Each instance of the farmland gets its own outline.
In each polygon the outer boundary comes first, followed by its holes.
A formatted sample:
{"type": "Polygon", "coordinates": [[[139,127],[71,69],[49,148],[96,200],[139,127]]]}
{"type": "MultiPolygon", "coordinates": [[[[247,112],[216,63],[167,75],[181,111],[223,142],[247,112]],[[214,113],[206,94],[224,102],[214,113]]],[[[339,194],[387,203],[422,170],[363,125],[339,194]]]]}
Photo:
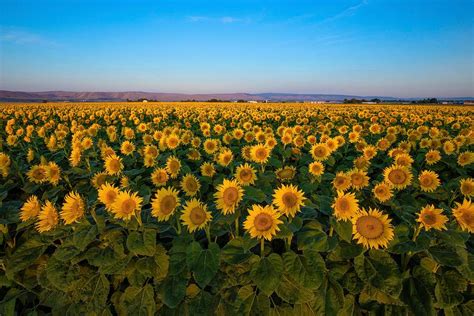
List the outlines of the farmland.
{"type": "Polygon", "coordinates": [[[170,103],[57,103],[49,104],[0,104],[0,251],[1,315],[16,311],[21,314],[154,315],[364,315],[368,314],[411,315],[472,315],[474,311],[474,205],[471,201],[474,191],[474,107],[366,105],[170,103]]]}

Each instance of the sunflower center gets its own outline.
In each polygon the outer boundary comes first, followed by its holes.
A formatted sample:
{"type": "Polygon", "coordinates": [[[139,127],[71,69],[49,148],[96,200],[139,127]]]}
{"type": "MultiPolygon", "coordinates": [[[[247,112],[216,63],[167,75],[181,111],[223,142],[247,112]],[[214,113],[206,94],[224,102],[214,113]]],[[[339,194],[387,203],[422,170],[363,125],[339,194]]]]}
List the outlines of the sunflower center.
{"type": "Polygon", "coordinates": [[[251,178],[252,174],[250,170],[244,169],[240,172],[240,178],[245,181],[249,181],[251,178]]]}
{"type": "Polygon", "coordinates": [[[118,160],[114,159],[110,161],[109,166],[112,171],[118,171],[120,168],[120,164],[118,160]]]}
{"type": "Polygon", "coordinates": [[[474,224],[474,215],[470,212],[467,210],[465,210],[462,214],[462,218],[465,223],[469,226],[473,226],[474,224]]]}
{"type": "Polygon", "coordinates": [[[123,212],[128,214],[133,212],[135,210],[136,206],[136,204],[134,200],[132,199],[128,199],[124,201],[123,200],[122,206],[121,208],[123,212]]]}
{"type": "Polygon", "coordinates": [[[114,202],[117,196],[116,192],[112,190],[110,190],[106,192],[106,198],[108,202],[109,203],[110,203],[114,202]]]}
{"type": "Polygon", "coordinates": [[[433,179],[430,177],[425,177],[421,178],[421,181],[420,181],[422,185],[426,187],[429,186],[433,184],[433,179]]]}
{"type": "Polygon", "coordinates": [[[228,205],[232,205],[236,203],[238,198],[239,192],[237,188],[233,187],[228,187],[223,193],[223,199],[225,204],[228,205]]]}
{"type": "Polygon", "coordinates": [[[193,208],[190,213],[190,218],[191,222],[195,225],[200,225],[204,223],[206,219],[206,215],[204,211],[201,207],[198,206],[193,208]]]}
{"type": "Polygon", "coordinates": [[[175,161],[171,161],[169,165],[169,167],[172,173],[174,173],[178,171],[179,167],[179,166],[178,162],[175,161]]]}
{"type": "Polygon", "coordinates": [[[289,179],[293,177],[294,175],[294,174],[293,170],[289,169],[285,169],[281,170],[279,174],[281,178],[289,179]]]}
{"type": "Polygon", "coordinates": [[[157,174],[156,178],[158,182],[165,182],[166,180],[166,174],[163,172],[159,172],[161,173],[157,174]]]}
{"type": "Polygon", "coordinates": [[[406,174],[401,170],[399,170],[395,169],[397,170],[393,170],[389,173],[388,177],[391,182],[395,184],[403,184],[406,180],[406,174]]]}
{"type": "Polygon", "coordinates": [[[355,185],[359,185],[363,183],[363,177],[359,174],[353,174],[351,177],[352,181],[355,185]]]}
{"type": "Polygon", "coordinates": [[[428,225],[432,225],[436,223],[436,216],[433,214],[424,214],[423,217],[423,222],[428,225]]]}
{"type": "Polygon", "coordinates": [[[348,211],[350,208],[350,204],[347,200],[346,198],[341,198],[338,202],[338,206],[339,210],[345,212],[343,211],[348,211]]]}
{"type": "Polygon", "coordinates": [[[326,152],[327,151],[323,148],[325,147],[316,147],[313,152],[316,157],[321,157],[325,156],[326,152]]]}
{"type": "Polygon", "coordinates": [[[367,215],[361,217],[357,219],[356,224],[357,232],[364,237],[368,239],[375,239],[379,237],[383,234],[384,230],[384,227],[382,222],[377,218],[372,216],[367,215]]]}
{"type": "Polygon", "coordinates": [[[282,199],[283,202],[285,206],[290,208],[296,206],[298,201],[297,196],[292,192],[287,192],[283,194],[282,199]]]}
{"type": "Polygon", "coordinates": [[[176,204],[176,199],[174,196],[170,195],[168,195],[163,198],[160,203],[160,211],[165,215],[167,215],[171,213],[175,208],[177,203],[176,204]]]}
{"type": "Polygon", "coordinates": [[[195,180],[191,178],[186,181],[186,187],[189,191],[193,191],[192,192],[197,190],[197,185],[196,181],[193,181],[195,180]]]}
{"type": "Polygon", "coordinates": [[[265,148],[260,148],[256,150],[255,154],[258,159],[265,159],[267,155],[267,152],[265,148]]]}
{"type": "Polygon", "coordinates": [[[271,215],[265,213],[261,213],[257,215],[254,220],[254,225],[257,231],[266,231],[270,229],[273,223],[273,219],[271,216],[271,215]]]}

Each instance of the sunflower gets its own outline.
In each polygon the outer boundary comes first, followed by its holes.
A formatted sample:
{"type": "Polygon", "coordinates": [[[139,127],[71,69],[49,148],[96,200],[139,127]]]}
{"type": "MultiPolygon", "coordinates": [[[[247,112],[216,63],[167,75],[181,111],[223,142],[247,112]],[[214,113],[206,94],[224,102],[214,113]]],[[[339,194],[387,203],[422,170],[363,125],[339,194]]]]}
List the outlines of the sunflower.
{"type": "Polygon", "coordinates": [[[127,155],[131,155],[135,150],[135,145],[131,142],[127,140],[122,143],[120,149],[122,154],[127,155]]]}
{"type": "Polygon", "coordinates": [[[178,158],[174,156],[171,156],[167,159],[166,164],[166,171],[170,174],[171,178],[176,179],[180,171],[181,167],[181,163],[179,159],[178,158]]]}
{"type": "Polygon", "coordinates": [[[248,215],[243,225],[252,238],[263,238],[267,240],[271,240],[277,233],[280,229],[277,225],[284,223],[278,218],[282,215],[276,211],[271,205],[263,206],[257,205],[253,205],[251,209],[248,210],[248,215]]]}
{"type": "Polygon", "coordinates": [[[241,187],[236,180],[230,180],[224,179],[223,183],[217,186],[217,191],[214,195],[216,202],[216,206],[218,210],[221,210],[224,215],[233,214],[240,201],[242,200],[243,195],[243,191],[241,187]]]}
{"type": "Polygon", "coordinates": [[[368,186],[370,178],[368,177],[366,172],[361,170],[355,169],[353,171],[349,172],[349,176],[351,180],[351,185],[355,190],[359,190],[367,186],[368,186]]]}
{"type": "Polygon", "coordinates": [[[218,164],[224,167],[228,166],[232,161],[233,159],[233,154],[231,150],[229,149],[224,149],[217,155],[217,159],[216,159],[218,164]]]}
{"type": "Polygon", "coordinates": [[[106,172],[110,175],[116,175],[120,174],[123,168],[123,166],[121,158],[116,155],[110,155],[106,157],[105,162],[105,166],[106,172]]]}
{"type": "Polygon", "coordinates": [[[474,204],[469,200],[464,199],[462,204],[457,202],[455,203],[457,208],[453,208],[452,211],[453,215],[456,219],[458,223],[463,230],[467,230],[470,233],[474,233],[474,204]]]}
{"type": "Polygon", "coordinates": [[[359,207],[358,202],[356,198],[354,193],[345,193],[342,191],[337,192],[338,196],[334,198],[334,202],[332,206],[336,219],[341,220],[348,220],[352,218],[356,213],[359,207]]]}
{"type": "Polygon", "coordinates": [[[327,159],[330,156],[331,152],[330,148],[324,143],[320,143],[312,146],[310,152],[314,160],[319,161],[323,161],[327,159]]]}
{"type": "Polygon", "coordinates": [[[59,219],[58,213],[55,207],[50,201],[46,201],[39,214],[38,215],[38,221],[35,226],[36,226],[37,231],[41,233],[44,232],[48,231],[54,228],[58,225],[59,219]]]}
{"type": "Polygon", "coordinates": [[[27,221],[30,219],[37,217],[41,210],[41,206],[39,201],[37,197],[33,195],[32,197],[31,195],[23,205],[21,209],[20,218],[23,222],[27,221]]]}
{"type": "Polygon", "coordinates": [[[251,147],[250,148],[250,159],[255,162],[261,164],[265,164],[267,161],[269,157],[271,152],[270,148],[266,146],[261,144],[258,144],[251,147]]]}
{"type": "Polygon", "coordinates": [[[166,139],[166,144],[169,149],[173,150],[177,148],[179,146],[180,142],[180,138],[175,134],[170,134],[166,139]]]}
{"type": "Polygon", "coordinates": [[[194,196],[199,190],[201,186],[201,185],[199,181],[195,176],[191,174],[186,174],[183,178],[180,184],[183,190],[187,196],[194,196]]]}
{"type": "Polygon", "coordinates": [[[256,170],[250,165],[248,163],[244,163],[246,164],[241,165],[236,168],[235,175],[236,180],[243,186],[252,185],[253,185],[255,181],[257,178],[256,174],[256,170]]]}
{"type": "Polygon", "coordinates": [[[141,204],[143,200],[142,198],[138,196],[136,192],[124,191],[126,192],[119,192],[114,201],[111,205],[111,212],[113,213],[115,218],[126,220],[129,220],[141,210],[141,204]]]}
{"type": "Polygon", "coordinates": [[[42,183],[48,180],[47,172],[47,166],[43,165],[35,165],[28,171],[27,176],[29,180],[30,181],[36,183],[42,183]]]}
{"type": "Polygon", "coordinates": [[[95,189],[100,189],[101,186],[107,182],[108,178],[109,177],[107,173],[103,172],[99,172],[95,174],[91,180],[91,183],[95,189]]]}
{"type": "Polygon", "coordinates": [[[412,174],[408,168],[401,166],[393,165],[384,169],[384,181],[388,184],[393,188],[398,189],[403,189],[411,184],[412,174]]]}
{"type": "Polygon", "coordinates": [[[152,207],[151,214],[155,217],[160,221],[167,221],[180,204],[180,200],[178,196],[178,191],[172,188],[163,188],[158,190],[155,195],[151,202],[152,207]]]}
{"type": "Polygon", "coordinates": [[[202,176],[210,177],[212,178],[216,173],[216,172],[215,168],[213,164],[209,162],[206,162],[201,165],[200,169],[202,176]]]}
{"type": "Polygon", "coordinates": [[[282,213],[289,217],[294,217],[300,210],[303,204],[306,199],[303,195],[303,192],[299,190],[296,186],[292,185],[282,185],[279,189],[275,190],[273,196],[273,203],[278,209],[282,213]]]}
{"type": "Polygon", "coordinates": [[[385,202],[391,199],[393,195],[391,187],[387,183],[383,182],[378,184],[374,187],[372,191],[376,199],[380,201],[381,202],[385,202]]]}
{"type": "Polygon", "coordinates": [[[65,224],[70,224],[76,222],[84,215],[85,207],[85,203],[81,196],[77,193],[73,191],[68,194],[65,198],[65,200],[62,206],[62,209],[60,213],[61,218],[64,220],[65,224]]]}
{"type": "Polygon", "coordinates": [[[441,155],[439,151],[437,150],[431,150],[426,153],[425,158],[426,162],[428,165],[432,165],[436,163],[441,160],[441,155]]]}
{"type": "Polygon", "coordinates": [[[357,244],[361,244],[366,248],[372,248],[377,249],[381,247],[383,248],[387,247],[388,243],[394,238],[393,226],[390,224],[391,220],[379,210],[370,208],[367,210],[361,208],[352,219],[353,233],[353,237],[357,242],[357,244]]]}
{"type": "Polygon", "coordinates": [[[338,190],[345,191],[350,188],[351,184],[351,177],[347,174],[343,172],[338,172],[332,182],[334,189],[338,190]]]}
{"type": "Polygon", "coordinates": [[[462,166],[463,167],[467,165],[472,164],[474,161],[474,153],[468,151],[466,152],[460,153],[457,160],[458,165],[462,166]]]}
{"type": "Polygon", "coordinates": [[[208,140],[204,141],[203,146],[205,152],[210,155],[214,154],[218,149],[218,141],[213,139],[206,139],[208,140]]]}
{"type": "Polygon", "coordinates": [[[152,172],[151,176],[151,180],[153,184],[157,187],[164,186],[167,182],[169,178],[168,174],[164,168],[157,168],[152,172]]]}
{"type": "Polygon", "coordinates": [[[418,178],[420,185],[421,190],[425,192],[432,192],[438,188],[440,184],[440,181],[437,174],[436,173],[432,171],[425,170],[420,173],[420,174],[418,178]]]}
{"type": "Polygon", "coordinates": [[[211,213],[207,209],[207,205],[202,203],[196,199],[191,199],[193,200],[187,201],[182,214],[180,218],[183,224],[183,225],[187,226],[189,232],[193,232],[197,230],[203,229],[212,219],[211,213]]]}
{"type": "Polygon", "coordinates": [[[54,162],[49,162],[46,169],[46,172],[48,179],[49,182],[54,185],[57,185],[60,179],[61,170],[58,165],[54,162]]]}
{"type": "Polygon", "coordinates": [[[460,190],[463,195],[467,197],[471,197],[474,196],[474,179],[472,178],[465,178],[467,179],[462,179],[460,182],[460,190]]]}
{"type": "Polygon", "coordinates": [[[418,216],[417,222],[419,222],[421,226],[427,230],[433,228],[437,230],[447,230],[445,225],[448,220],[447,216],[442,214],[442,209],[437,209],[432,205],[428,205],[422,208],[418,216]]]}
{"type": "Polygon", "coordinates": [[[119,189],[112,185],[108,183],[106,183],[102,185],[98,191],[98,200],[105,205],[106,210],[110,211],[112,205],[115,201],[117,197],[120,192],[119,189]]]}
{"type": "Polygon", "coordinates": [[[296,168],[293,166],[285,166],[285,167],[277,169],[275,172],[277,179],[284,182],[287,181],[289,181],[295,177],[296,173],[296,168]]]}
{"type": "Polygon", "coordinates": [[[321,176],[324,172],[324,166],[321,162],[317,161],[310,163],[308,167],[310,173],[315,176],[321,176]]]}

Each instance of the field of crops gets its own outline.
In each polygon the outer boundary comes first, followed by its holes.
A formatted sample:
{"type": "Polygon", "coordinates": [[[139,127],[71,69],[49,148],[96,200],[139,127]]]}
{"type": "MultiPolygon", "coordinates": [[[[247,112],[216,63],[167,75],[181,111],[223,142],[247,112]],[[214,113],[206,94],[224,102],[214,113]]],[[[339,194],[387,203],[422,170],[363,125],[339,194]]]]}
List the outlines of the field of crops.
{"type": "Polygon", "coordinates": [[[473,107],[285,104],[189,103],[114,103],[68,104],[2,104],[0,108],[0,315],[43,315],[277,315],[474,315],[474,204],[470,201],[474,193],[474,111],[473,107]]]}

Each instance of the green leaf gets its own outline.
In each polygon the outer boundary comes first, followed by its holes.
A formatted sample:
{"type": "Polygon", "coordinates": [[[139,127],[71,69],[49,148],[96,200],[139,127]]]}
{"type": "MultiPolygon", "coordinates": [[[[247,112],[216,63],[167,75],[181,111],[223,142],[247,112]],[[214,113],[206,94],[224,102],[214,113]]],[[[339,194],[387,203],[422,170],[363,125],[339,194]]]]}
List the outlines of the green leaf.
{"type": "Polygon", "coordinates": [[[298,255],[291,251],[283,254],[283,259],[285,267],[285,271],[304,287],[315,288],[319,287],[323,279],[326,268],[323,260],[319,253],[313,250],[306,250],[303,255],[298,255]]]}
{"type": "Polygon", "coordinates": [[[266,197],[265,193],[259,189],[255,188],[257,187],[250,186],[246,186],[244,189],[245,194],[244,196],[250,200],[253,201],[260,203],[264,201],[265,201],[266,197]]]}
{"type": "Polygon", "coordinates": [[[194,278],[199,286],[203,288],[209,283],[216,274],[219,268],[220,260],[220,250],[219,246],[215,243],[210,243],[208,249],[203,250],[198,242],[193,242],[188,246],[187,255],[187,263],[189,268],[193,273],[194,278]]]}
{"type": "Polygon", "coordinates": [[[340,310],[342,309],[344,300],[344,293],[342,288],[339,283],[331,278],[327,277],[325,279],[316,293],[315,297],[316,299],[314,305],[316,315],[337,315],[340,310]]]}
{"type": "Polygon", "coordinates": [[[368,283],[377,289],[395,298],[398,297],[402,289],[402,281],[400,272],[397,264],[389,254],[383,251],[377,250],[371,250],[368,257],[361,255],[354,259],[355,269],[359,277],[364,281],[368,283]]]}
{"type": "Polygon", "coordinates": [[[209,293],[206,291],[200,291],[200,293],[189,302],[189,309],[190,315],[197,315],[197,316],[201,315],[205,316],[207,315],[211,315],[213,310],[214,310],[213,305],[213,296],[209,293]]]}
{"type": "Polygon", "coordinates": [[[337,316],[350,316],[354,315],[355,309],[355,299],[353,295],[349,294],[344,297],[344,303],[341,309],[338,311],[337,316]]]}
{"type": "Polygon", "coordinates": [[[305,225],[303,227],[300,231],[296,233],[298,244],[298,249],[306,249],[310,248],[316,250],[323,251],[327,251],[329,247],[328,243],[328,239],[326,233],[322,231],[322,228],[320,223],[314,220],[309,222],[305,225]]]}
{"type": "Polygon", "coordinates": [[[260,291],[269,296],[273,293],[279,284],[283,271],[283,263],[282,258],[277,254],[273,253],[266,257],[261,258],[259,262],[255,264],[250,272],[250,276],[260,291]]]}
{"type": "Polygon", "coordinates": [[[120,311],[126,314],[131,315],[154,315],[156,310],[156,304],[154,298],[154,292],[153,288],[149,283],[143,287],[144,288],[129,286],[121,296],[119,301],[120,311]]]}
{"type": "Polygon", "coordinates": [[[12,279],[14,273],[22,270],[31,265],[43,254],[47,247],[48,246],[33,237],[19,246],[14,253],[10,256],[5,258],[6,264],[6,274],[9,279],[12,279]]]}
{"type": "Polygon", "coordinates": [[[410,309],[414,315],[426,315],[428,316],[437,314],[433,306],[432,298],[430,294],[423,284],[423,283],[418,280],[413,278],[408,278],[403,284],[403,289],[400,298],[410,309]]]}
{"type": "Polygon", "coordinates": [[[81,251],[84,251],[89,244],[95,240],[96,236],[98,233],[97,227],[96,225],[87,225],[80,227],[80,229],[75,231],[73,235],[73,243],[75,247],[81,251]]]}
{"type": "Polygon", "coordinates": [[[456,267],[462,265],[462,260],[458,253],[457,253],[455,248],[447,245],[440,245],[431,246],[428,251],[437,262],[442,265],[452,267],[456,267]]]}
{"type": "Polygon", "coordinates": [[[258,243],[258,239],[248,239],[242,237],[238,237],[229,241],[223,248],[221,252],[221,257],[224,262],[231,264],[238,264],[243,262],[250,258],[253,253],[249,250],[253,247],[258,243]]]}
{"type": "Polygon", "coordinates": [[[341,239],[349,243],[351,243],[352,239],[352,223],[349,221],[338,221],[333,217],[332,216],[330,220],[331,228],[332,226],[341,239]]]}
{"type": "Polygon", "coordinates": [[[253,307],[256,301],[256,293],[251,285],[247,285],[240,288],[237,293],[237,297],[235,302],[235,306],[237,311],[237,315],[250,315],[253,307]]]}
{"type": "Polygon", "coordinates": [[[437,281],[435,288],[435,296],[437,301],[436,303],[437,307],[445,308],[449,308],[459,305],[463,300],[463,295],[460,293],[464,293],[467,289],[467,282],[462,275],[458,272],[454,270],[450,270],[445,272],[440,275],[438,274],[436,275],[437,281]]]}
{"type": "Polygon", "coordinates": [[[154,259],[156,266],[156,267],[154,275],[154,281],[156,282],[160,281],[164,279],[168,273],[169,269],[169,257],[166,253],[166,249],[161,245],[157,245],[157,250],[154,259]]]}
{"type": "Polygon", "coordinates": [[[301,304],[309,302],[314,299],[313,291],[309,288],[303,286],[297,282],[290,276],[287,274],[283,274],[280,281],[278,286],[275,292],[280,298],[287,302],[291,304],[301,304]]]}
{"type": "Polygon", "coordinates": [[[128,236],[126,244],[129,251],[135,255],[152,256],[155,254],[156,248],[156,231],[153,229],[146,229],[141,233],[136,231],[132,231],[128,236]]]}
{"type": "Polygon", "coordinates": [[[186,293],[186,289],[188,281],[187,277],[179,275],[174,276],[169,276],[165,279],[161,285],[161,289],[160,293],[164,304],[171,308],[174,308],[180,304],[185,297],[186,293]]]}

